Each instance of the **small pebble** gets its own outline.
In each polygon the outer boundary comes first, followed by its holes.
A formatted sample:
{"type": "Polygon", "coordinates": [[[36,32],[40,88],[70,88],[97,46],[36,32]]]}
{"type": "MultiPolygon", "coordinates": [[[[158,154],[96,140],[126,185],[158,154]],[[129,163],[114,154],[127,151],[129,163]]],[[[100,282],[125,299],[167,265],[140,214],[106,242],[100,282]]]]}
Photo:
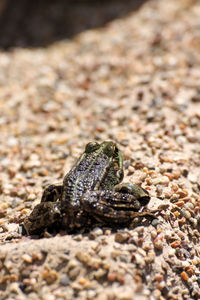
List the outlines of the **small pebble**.
{"type": "Polygon", "coordinates": [[[191,217],[191,213],[187,210],[184,208],[182,209],[181,210],[182,216],[186,218],[186,219],[190,219],[191,217]]]}
{"type": "Polygon", "coordinates": [[[157,235],[157,231],[156,230],[152,230],[151,232],[151,236],[154,240],[155,239],[157,235]]]}
{"type": "Polygon", "coordinates": [[[65,274],[61,276],[60,279],[60,284],[64,286],[65,286],[69,285],[70,281],[68,276],[69,275],[65,274]]]}
{"type": "Polygon", "coordinates": [[[107,277],[108,281],[112,282],[116,280],[117,276],[117,273],[115,272],[110,272],[112,273],[108,273],[107,277]]]}
{"type": "Polygon", "coordinates": [[[89,254],[82,251],[78,251],[76,254],[76,258],[83,263],[86,264],[90,261],[91,257],[89,254]]]}
{"type": "Polygon", "coordinates": [[[188,266],[184,268],[186,269],[185,270],[190,277],[194,274],[194,270],[192,266],[188,266]]]}
{"type": "Polygon", "coordinates": [[[134,277],[134,280],[138,283],[142,283],[142,279],[141,276],[137,275],[134,277]]]}
{"type": "Polygon", "coordinates": [[[146,253],[142,248],[138,248],[138,253],[144,257],[146,257],[146,253]]]}
{"type": "Polygon", "coordinates": [[[164,290],[162,289],[164,288],[166,284],[165,281],[161,281],[160,283],[159,280],[157,285],[156,283],[156,287],[160,290],[164,290]]]}
{"type": "Polygon", "coordinates": [[[158,282],[162,282],[163,280],[163,275],[159,274],[155,276],[154,279],[154,280],[158,282]]]}
{"type": "Polygon", "coordinates": [[[68,272],[69,279],[71,280],[75,280],[79,274],[80,272],[80,267],[76,267],[72,269],[68,272]]]}
{"type": "Polygon", "coordinates": [[[86,279],[82,277],[82,279],[81,277],[78,281],[79,284],[84,285],[85,285],[87,281],[86,280],[86,279]]]}
{"type": "Polygon", "coordinates": [[[27,200],[32,201],[36,199],[36,195],[32,193],[33,194],[29,194],[27,200]]]}
{"type": "Polygon", "coordinates": [[[162,299],[160,298],[161,296],[161,291],[158,289],[154,289],[156,290],[153,290],[152,294],[155,300],[156,299],[162,299]]]}
{"type": "Polygon", "coordinates": [[[103,234],[103,230],[101,228],[97,227],[93,229],[89,234],[89,238],[92,240],[93,240],[97,237],[103,234]]]}
{"type": "Polygon", "coordinates": [[[47,283],[48,284],[50,285],[51,284],[58,279],[58,273],[54,270],[48,268],[48,269],[43,271],[42,273],[42,277],[47,283]]]}
{"type": "Polygon", "coordinates": [[[183,273],[182,271],[180,275],[182,279],[182,280],[187,281],[188,281],[189,278],[186,272],[184,270],[183,273]]]}
{"type": "Polygon", "coordinates": [[[95,279],[100,280],[107,274],[107,270],[105,270],[101,268],[99,268],[94,274],[95,279]]]}
{"type": "Polygon", "coordinates": [[[185,203],[185,208],[193,210],[194,208],[194,207],[193,203],[189,202],[185,203]]]}
{"type": "Polygon", "coordinates": [[[180,241],[175,241],[173,242],[169,245],[173,248],[175,248],[180,247],[181,243],[180,241]]]}
{"type": "Polygon", "coordinates": [[[160,240],[155,241],[154,239],[154,245],[155,249],[160,250],[160,252],[163,248],[163,242],[160,240]]]}
{"type": "Polygon", "coordinates": [[[123,243],[127,242],[130,236],[127,232],[119,232],[115,234],[115,241],[119,243],[123,243]]]}
{"type": "Polygon", "coordinates": [[[28,254],[24,254],[23,253],[22,258],[26,263],[32,263],[32,257],[28,254]]]}
{"type": "Polygon", "coordinates": [[[151,263],[152,262],[155,260],[155,253],[154,252],[150,252],[148,253],[148,257],[151,263]]]}
{"type": "Polygon", "coordinates": [[[159,220],[157,218],[155,219],[151,222],[152,226],[157,227],[155,226],[159,225],[159,220]]]}

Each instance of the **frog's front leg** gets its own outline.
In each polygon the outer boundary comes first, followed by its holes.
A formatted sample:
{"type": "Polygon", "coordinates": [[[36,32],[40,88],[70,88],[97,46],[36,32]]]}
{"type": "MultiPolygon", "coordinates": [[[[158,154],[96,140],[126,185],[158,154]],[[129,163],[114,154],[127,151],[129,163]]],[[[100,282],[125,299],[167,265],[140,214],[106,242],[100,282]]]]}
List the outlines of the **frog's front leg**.
{"type": "Polygon", "coordinates": [[[62,188],[62,184],[58,184],[60,183],[56,184],[50,185],[44,190],[41,200],[41,202],[56,202],[56,201],[61,199],[62,188]]]}
{"type": "Polygon", "coordinates": [[[127,183],[123,183],[115,186],[114,190],[121,193],[133,195],[140,203],[141,206],[145,206],[149,203],[150,199],[149,192],[143,188],[135,184],[127,183]]]}

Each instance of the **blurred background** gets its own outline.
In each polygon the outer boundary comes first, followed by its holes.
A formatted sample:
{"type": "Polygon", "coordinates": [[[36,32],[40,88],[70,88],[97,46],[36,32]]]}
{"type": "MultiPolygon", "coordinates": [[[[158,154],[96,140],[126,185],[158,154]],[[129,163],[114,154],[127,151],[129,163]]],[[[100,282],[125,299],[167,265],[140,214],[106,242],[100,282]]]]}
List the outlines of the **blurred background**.
{"type": "Polygon", "coordinates": [[[134,10],[139,8],[146,0],[92,0],[43,0],[45,1],[37,0],[32,1],[22,0],[15,1],[9,0],[0,0],[0,47],[4,49],[17,46],[24,47],[45,46],[57,40],[69,38],[84,30],[102,26],[106,23],[116,18],[122,17],[134,10]]]}

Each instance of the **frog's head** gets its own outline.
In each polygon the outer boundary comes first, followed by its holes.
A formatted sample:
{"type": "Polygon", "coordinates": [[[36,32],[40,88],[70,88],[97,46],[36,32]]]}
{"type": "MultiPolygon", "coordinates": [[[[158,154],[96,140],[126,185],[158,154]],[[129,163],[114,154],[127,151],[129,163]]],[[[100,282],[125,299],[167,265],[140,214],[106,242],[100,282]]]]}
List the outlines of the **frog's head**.
{"type": "Polygon", "coordinates": [[[91,142],[86,145],[85,152],[87,154],[92,154],[97,157],[101,158],[103,160],[106,156],[107,165],[105,166],[107,171],[106,175],[107,179],[115,181],[115,185],[116,184],[122,181],[123,177],[123,160],[121,152],[118,147],[114,142],[110,141],[105,141],[100,144],[96,142],[91,142]]]}

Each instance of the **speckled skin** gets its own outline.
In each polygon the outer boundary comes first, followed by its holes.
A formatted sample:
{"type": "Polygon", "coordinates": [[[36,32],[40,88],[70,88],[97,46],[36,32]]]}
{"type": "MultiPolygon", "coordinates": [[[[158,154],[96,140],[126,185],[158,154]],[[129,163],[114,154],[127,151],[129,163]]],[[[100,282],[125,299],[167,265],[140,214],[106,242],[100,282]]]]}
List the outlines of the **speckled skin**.
{"type": "Polygon", "coordinates": [[[150,212],[137,212],[141,207],[147,205],[150,199],[148,192],[140,187],[136,185],[126,183],[119,184],[123,178],[123,161],[121,153],[115,143],[107,141],[100,144],[96,143],[90,143],[86,145],[85,151],[68,174],[64,177],[63,184],[57,185],[50,185],[44,192],[40,203],[34,209],[30,216],[25,219],[24,226],[28,234],[41,233],[47,228],[63,228],[69,232],[82,227],[88,227],[96,223],[113,224],[127,224],[137,216],[155,216],[150,212]]]}

